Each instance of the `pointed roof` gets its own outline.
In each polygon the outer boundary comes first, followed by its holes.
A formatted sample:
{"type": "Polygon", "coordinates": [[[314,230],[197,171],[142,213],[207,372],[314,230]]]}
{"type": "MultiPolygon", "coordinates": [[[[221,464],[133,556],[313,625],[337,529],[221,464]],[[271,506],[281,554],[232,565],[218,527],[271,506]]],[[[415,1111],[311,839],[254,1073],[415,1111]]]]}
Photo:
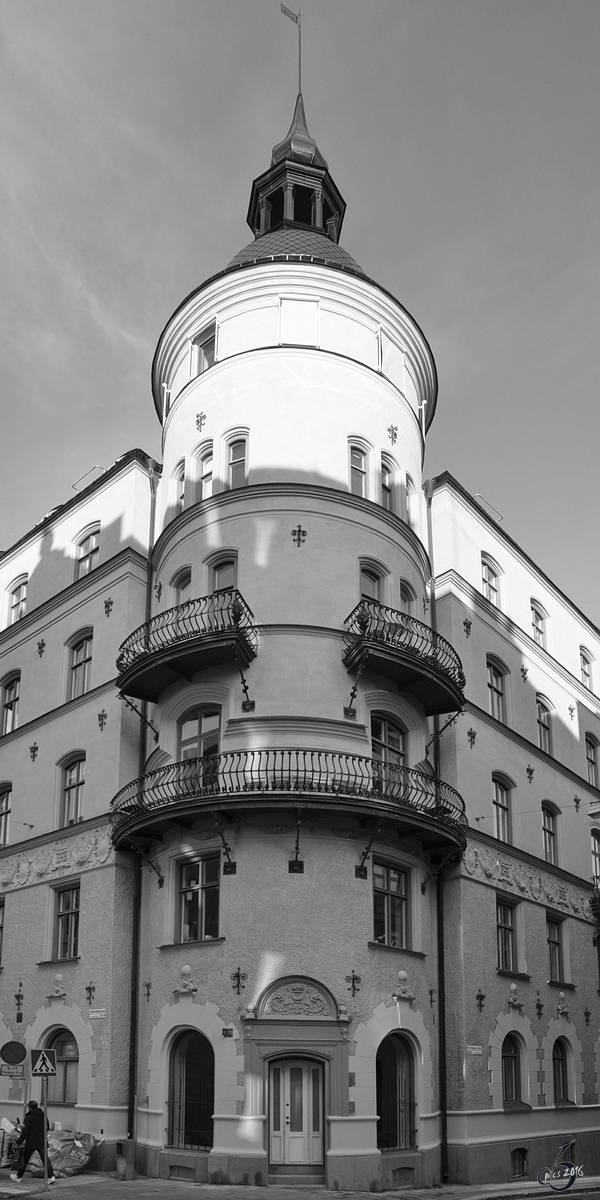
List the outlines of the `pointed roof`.
{"type": "Polygon", "coordinates": [[[308,131],[302,93],[298,93],[292,123],[286,137],[273,148],[271,167],[284,160],[290,160],[328,170],[328,164],[320,152],[315,141],[308,131]]]}

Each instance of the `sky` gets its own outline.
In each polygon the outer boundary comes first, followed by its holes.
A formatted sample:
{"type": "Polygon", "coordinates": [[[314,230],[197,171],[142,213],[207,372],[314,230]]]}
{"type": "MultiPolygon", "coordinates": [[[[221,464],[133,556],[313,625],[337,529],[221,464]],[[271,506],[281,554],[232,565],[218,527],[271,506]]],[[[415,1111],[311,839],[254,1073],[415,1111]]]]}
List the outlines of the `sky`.
{"type": "MultiPolygon", "coordinates": [[[[394,294],[421,325],[435,356],[439,377],[438,410],[428,437],[424,477],[448,471],[502,514],[502,526],[596,624],[600,625],[600,556],[598,548],[600,153],[599,0],[302,0],[303,90],[308,124],[348,205],[341,242],[369,276],[394,294]]],[[[161,330],[180,301],[253,239],[245,223],[251,180],[269,167],[272,146],[288,132],[297,90],[297,31],[271,0],[0,0],[0,322],[1,450],[0,547],[6,549],[55,506],[68,500],[80,478],[137,445],[160,460],[160,431],[150,393],[150,362],[161,330]]]]}

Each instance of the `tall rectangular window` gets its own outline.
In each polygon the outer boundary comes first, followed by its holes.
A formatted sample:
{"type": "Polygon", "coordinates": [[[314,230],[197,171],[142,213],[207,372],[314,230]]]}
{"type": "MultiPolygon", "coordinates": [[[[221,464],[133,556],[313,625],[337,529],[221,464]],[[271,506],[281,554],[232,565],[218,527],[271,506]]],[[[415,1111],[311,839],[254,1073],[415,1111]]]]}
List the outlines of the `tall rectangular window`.
{"type": "Polygon", "coordinates": [[[540,749],[548,754],[551,754],[551,725],[550,710],[543,700],[538,699],[536,703],[537,707],[537,716],[538,744],[540,749]]]}
{"type": "Polygon", "coordinates": [[[395,867],[381,863],[373,862],[374,909],[374,941],[384,945],[399,947],[407,947],[408,892],[408,873],[395,867]]]}
{"type": "Polygon", "coordinates": [[[92,651],[93,640],[92,635],[87,635],[71,647],[70,678],[70,688],[69,699],[77,698],[87,692],[90,686],[92,651]]]}
{"type": "Polygon", "coordinates": [[[79,544],[77,550],[77,573],[76,578],[79,579],[87,575],[96,567],[99,556],[99,543],[100,531],[96,530],[88,534],[79,544]]]}
{"type": "Polygon", "coordinates": [[[597,887],[600,883],[600,832],[593,830],[591,836],[592,868],[592,878],[597,887]]]}
{"type": "Polygon", "coordinates": [[[3,945],[3,939],[5,916],[5,900],[3,896],[0,900],[0,966],[2,965],[3,945]]]}
{"type": "Polygon", "coordinates": [[[15,585],[10,593],[9,624],[14,624],[24,616],[26,611],[28,579],[26,578],[15,585]]]}
{"type": "Polygon", "coordinates": [[[594,787],[598,788],[598,763],[597,744],[594,739],[588,736],[585,739],[587,771],[588,782],[594,787]]]}
{"type": "Polygon", "coordinates": [[[64,960],[77,958],[79,947],[79,921],[80,899],[80,885],[76,884],[64,889],[57,890],[56,897],[56,937],[55,948],[53,957],[64,960]]]}
{"type": "Polygon", "coordinates": [[[216,333],[216,327],[214,323],[205,329],[193,340],[191,350],[190,378],[203,373],[215,364],[216,333]]]}
{"type": "Polygon", "coordinates": [[[66,827],[77,822],[82,818],[83,810],[83,799],[85,779],[85,758],[79,758],[64,767],[63,800],[63,817],[62,824],[66,827]]]}
{"type": "Polygon", "coordinates": [[[213,493],[213,453],[212,448],[201,455],[200,459],[199,488],[199,500],[204,500],[211,497],[213,493]]]}
{"type": "Polygon", "coordinates": [[[381,464],[381,505],[388,511],[392,511],[392,486],[393,474],[392,467],[389,461],[382,457],[381,464]]]}
{"type": "Polygon", "coordinates": [[[231,490],[246,485],[246,452],[247,444],[245,439],[239,439],[229,444],[229,486],[231,490]]]}
{"type": "Polygon", "coordinates": [[[506,843],[510,842],[510,789],[501,781],[493,778],[494,831],[495,837],[506,843]]]}
{"type": "Polygon", "coordinates": [[[497,904],[497,960],[499,969],[513,972],[517,970],[515,915],[515,907],[498,899],[497,904]]]}
{"type": "Polygon", "coordinates": [[[542,808],[543,824],[543,837],[544,855],[546,862],[556,866],[557,863],[557,844],[556,815],[553,810],[544,804],[542,808]]]}
{"type": "Polygon", "coordinates": [[[495,663],[488,661],[487,665],[488,683],[488,695],[491,715],[496,719],[504,723],[505,719],[505,677],[503,672],[495,663]]]}
{"type": "Polygon", "coordinates": [[[581,679],[583,684],[588,690],[592,690],[592,664],[589,656],[582,647],[580,650],[580,661],[581,679]]]}
{"type": "Polygon", "coordinates": [[[549,980],[555,982],[563,982],[563,958],[562,935],[562,922],[547,916],[546,926],[547,932],[548,960],[549,980]]]}
{"type": "Polygon", "coordinates": [[[219,937],[219,880],[220,860],[218,856],[182,863],[180,867],[180,938],[181,942],[211,940],[219,937]]]}
{"type": "Polygon", "coordinates": [[[20,675],[16,675],[5,682],[1,690],[1,702],[2,708],[0,716],[0,731],[2,735],[12,732],[18,725],[19,700],[20,692],[20,675]]]}
{"type": "Polygon", "coordinates": [[[539,645],[544,648],[546,644],[546,635],[545,631],[546,623],[545,615],[538,606],[532,603],[531,608],[532,632],[533,640],[539,645]]]}
{"type": "Polygon", "coordinates": [[[5,786],[0,793],[0,848],[7,847],[9,840],[9,820],[11,808],[11,788],[5,786]]]}
{"type": "Polygon", "coordinates": [[[352,494],[363,497],[366,496],[366,454],[361,448],[354,446],[350,446],[350,489],[352,494]]]}
{"type": "Polygon", "coordinates": [[[488,601],[497,607],[499,596],[499,586],[498,575],[487,558],[482,557],[482,588],[483,594],[488,601]]]}

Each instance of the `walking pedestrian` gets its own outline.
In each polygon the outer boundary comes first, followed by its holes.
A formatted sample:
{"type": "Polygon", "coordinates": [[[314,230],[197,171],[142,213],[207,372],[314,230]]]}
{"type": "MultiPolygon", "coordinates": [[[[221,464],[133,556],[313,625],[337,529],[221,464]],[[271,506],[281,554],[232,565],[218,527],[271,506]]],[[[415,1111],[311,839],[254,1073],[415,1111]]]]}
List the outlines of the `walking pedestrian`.
{"type": "Polygon", "coordinates": [[[18,1171],[10,1175],[11,1180],[18,1182],[22,1181],[28,1163],[33,1154],[37,1150],[42,1160],[47,1159],[48,1184],[55,1184],[54,1171],[47,1150],[47,1134],[48,1124],[43,1111],[35,1100],[30,1100],[28,1104],[28,1111],[24,1121],[22,1132],[17,1142],[18,1147],[24,1147],[19,1159],[18,1171]]]}

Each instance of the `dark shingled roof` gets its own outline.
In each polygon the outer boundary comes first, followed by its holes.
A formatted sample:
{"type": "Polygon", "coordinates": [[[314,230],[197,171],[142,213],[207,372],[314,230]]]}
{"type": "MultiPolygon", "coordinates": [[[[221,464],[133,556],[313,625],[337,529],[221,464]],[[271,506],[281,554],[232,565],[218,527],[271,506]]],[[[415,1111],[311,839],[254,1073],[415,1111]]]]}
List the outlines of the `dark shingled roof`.
{"type": "Polygon", "coordinates": [[[292,227],[283,227],[262,235],[238,252],[228,265],[228,267],[255,262],[260,262],[289,257],[293,259],[299,256],[312,259],[317,262],[343,267],[355,273],[365,274],[349,253],[331,240],[328,236],[313,229],[303,229],[292,227]]]}

